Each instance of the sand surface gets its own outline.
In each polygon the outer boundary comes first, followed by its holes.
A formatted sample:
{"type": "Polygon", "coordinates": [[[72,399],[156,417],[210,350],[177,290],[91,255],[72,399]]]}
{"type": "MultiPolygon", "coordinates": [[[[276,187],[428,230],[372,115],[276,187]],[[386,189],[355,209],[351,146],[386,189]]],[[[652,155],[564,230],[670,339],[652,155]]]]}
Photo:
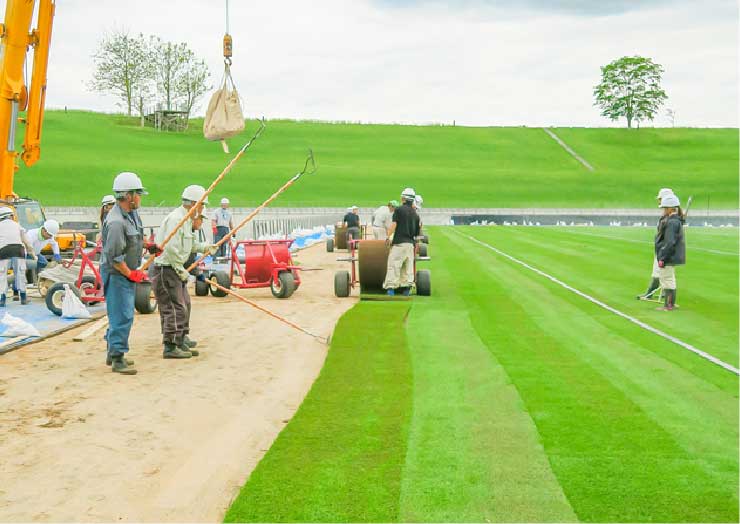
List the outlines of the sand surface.
{"type": "MultiPolygon", "coordinates": [[[[102,331],[84,342],[73,342],[73,337],[89,325],[0,356],[0,521],[219,521],[248,476],[301,403],[323,365],[328,346],[232,298],[194,296],[190,335],[199,342],[200,356],[187,360],[162,360],[159,315],[136,315],[129,354],[140,373],[135,376],[119,376],[106,367],[102,331]]],[[[339,253],[326,253],[322,243],[299,253],[296,258],[303,266],[324,269],[302,272],[303,284],[289,300],[275,300],[268,289],[244,290],[240,293],[318,335],[329,336],[340,315],[355,303],[356,298],[338,299],[333,294],[333,270],[349,266],[335,260],[339,253]]]]}

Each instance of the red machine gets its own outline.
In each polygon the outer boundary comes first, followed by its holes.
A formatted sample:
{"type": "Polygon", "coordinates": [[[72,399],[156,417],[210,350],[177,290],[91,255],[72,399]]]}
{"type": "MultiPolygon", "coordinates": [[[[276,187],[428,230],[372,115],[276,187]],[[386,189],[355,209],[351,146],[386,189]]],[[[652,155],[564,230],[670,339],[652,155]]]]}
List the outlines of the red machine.
{"type": "MultiPolygon", "coordinates": [[[[228,274],[223,271],[216,271],[209,274],[209,279],[215,277],[217,282],[225,288],[247,289],[269,287],[276,298],[289,298],[301,284],[299,273],[301,267],[293,265],[289,248],[294,240],[244,240],[231,243],[231,251],[230,270],[228,274]],[[240,246],[243,246],[244,254],[243,260],[239,260],[238,251],[240,246]]],[[[205,282],[196,282],[196,295],[203,296],[207,294],[209,289],[214,296],[226,296],[225,292],[205,282]]]]}

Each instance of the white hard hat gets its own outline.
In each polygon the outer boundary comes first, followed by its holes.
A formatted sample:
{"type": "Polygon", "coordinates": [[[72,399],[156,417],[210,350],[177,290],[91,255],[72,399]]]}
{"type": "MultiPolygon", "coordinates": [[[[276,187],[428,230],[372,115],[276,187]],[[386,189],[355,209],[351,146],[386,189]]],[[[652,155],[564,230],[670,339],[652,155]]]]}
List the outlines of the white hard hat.
{"type": "Polygon", "coordinates": [[[43,227],[47,233],[54,237],[58,234],[60,227],[58,221],[53,219],[49,219],[44,222],[43,227]]]}
{"type": "Polygon", "coordinates": [[[230,200],[227,198],[225,197],[221,199],[220,203],[223,204],[230,204],[230,200]]]}
{"type": "Polygon", "coordinates": [[[402,200],[411,201],[415,199],[416,194],[413,188],[406,188],[402,191],[401,196],[402,200]]]}
{"type": "Polygon", "coordinates": [[[679,198],[674,194],[670,194],[665,196],[661,199],[660,207],[663,208],[679,207],[680,203],[679,198]]]}
{"type": "Polygon", "coordinates": [[[674,194],[673,190],[669,188],[661,188],[658,193],[656,197],[656,199],[661,200],[663,197],[674,194]]]}
{"type": "MultiPolygon", "coordinates": [[[[203,196],[206,191],[204,187],[199,185],[191,185],[186,187],[183,191],[181,199],[195,202],[199,201],[203,196]]],[[[203,201],[203,204],[209,204],[207,196],[203,201]]]]}
{"type": "Polygon", "coordinates": [[[101,205],[104,205],[115,204],[116,200],[114,196],[112,195],[106,195],[102,198],[101,205]]]}
{"type": "Polygon", "coordinates": [[[354,205],[349,209],[354,210],[359,209],[359,207],[355,205],[354,205]]]}
{"type": "Polygon", "coordinates": [[[3,220],[13,216],[13,210],[9,207],[5,206],[1,206],[3,207],[0,207],[0,220],[3,220]]]}
{"type": "Polygon", "coordinates": [[[136,191],[148,195],[139,176],[132,172],[122,172],[115,177],[112,190],[117,193],[123,193],[132,191],[136,191]]]}

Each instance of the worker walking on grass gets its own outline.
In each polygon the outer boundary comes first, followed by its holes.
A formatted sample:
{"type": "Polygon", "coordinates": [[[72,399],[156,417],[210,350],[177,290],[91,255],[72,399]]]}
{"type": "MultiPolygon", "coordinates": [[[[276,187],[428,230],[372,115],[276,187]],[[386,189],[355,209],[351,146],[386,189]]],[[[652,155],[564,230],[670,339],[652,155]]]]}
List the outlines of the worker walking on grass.
{"type": "Polygon", "coordinates": [[[685,241],[683,229],[683,218],[680,207],[680,202],[677,196],[670,194],[662,198],[661,205],[664,219],[659,226],[655,239],[655,254],[659,271],[659,284],[663,289],[665,297],[664,307],[658,309],[669,311],[675,309],[676,299],[676,289],[675,266],[685,264],[685,241]]]}
{"type": "Polygon", "coordinates": [[[37,270],[41,271],[46,267],[48,263],[45,257],[41,254],[42,250],[48,246],[51,247],[54,261],[61,262],[61,257],[59,245],[55,238],[58,233],[60,228],[59,224],[56,220],[50,219],[45,221],[42,227],[29,230],[27,234],[29,240],[33,248],[33,252],[36,256],[37,264],[37,270]]]}
{"type": "Polygon", "coordinates": [[[101,231],[102,251],[100,267],[109,324],[106,332],[107,350],[106,363],[112,366],[112,371],[120,374],[133,375],[137,373],[132,361],[125,358],[129,350],[129,337],[134,319],[134,309],[136,285],[146,280],[146,274],[137,268],[141,265],[144,240],[143,226],[137,211],[140,207],[142,195],[147,194],[140,178],[133,172],[122,172],[114,178],[113,187],[116,203],[107,215],[101,231]]]}
{"type": "Polygon", "coordinates": [[[343,223],[347,230],[347,240],[359,240],[361,235],[359,209],[357,206],[351,206],[343,219],[343,223]]]}
{"type": "Polygon", "coordinates": [[[391,296],[395,295],[397,290],[405,296],[409,296],[414,280],[413,272],[414,256],[414,242],[420,231],[420,219],[413,206],[416,192],[411,188],[405,188],[401,195],[402,205],[394,210],[392,222],[386,242],[392,245],[388,258],[386,277],[383,286],[391,296]]]}
{"type": "MultiPolygon", "coordinates": [[[[195,211],[192,218],[188,219],[163,248],[150,270],[150,276],[154,292],[158,303],[163,339],[163,359],[184,359],[199,355],[199,351],[195,349],[197,342],[189,338],[190,298],[187,288],[189,274],[185,266],[192,253],[204,252],[206,255],[216,253],[215,245],[199,241],[197,237],[198,232],[193,223],[202,224],[202,218],[205,214],[204,204],[208,202],[207,197],[195,211]]],[[[204,195],[206,189],[198,185],[189,185],[182,193],[182,205],[170,213],[161,224],[156,239],[157,246],[161,245],[165,239],[204,195]]]]}
{"type": "Polygon", "coordinates": [[[8,286],[7,278],[8,264],[12,264],[14,272],[14,285],[20,293],[21,304],[26,305],[28,301],[26,292],[25,261],[27,254],[31,259],[35,258],[31,243],[22,227],[13,219],[14,213],[10,207],[2,206],[0,210],[0,307],[6,307],[6,294],[8,286]]]}
{"type": "MultiPolygon", "coordinates": [[[[227,236],[233,228],[233,217],[231,212],[229,209],[230,203],[229,199],[224,197],[220,202],[221,207],[213,212],[212,223],[214,238],[214,243],[218,243],[222,239],[227,236]]],[[[227,256],[227,241],[218,248],[217,256],[227,256]]]]}
{"type": "MultiPolygon", "coordinates": [[[[659,280],[660,274],[657,258],[654,256],[653,264],[650,283],[645,293],[636,296],[636,298],[640,300],[649,300],[655,292],[660,288],[660,284],[659,280]]],[[[673,189],[668,188],[661,188],[656,197],[658,206],[660,209],[663,198],[670,195],[674,195],[673,189]]],[[[659,219],[656,230],[659,232],[664,225],[664,223],[667,218],[666,214],[662,214],[659,219]]]]}
{"type": "Polygon", "coordinates": [[[372,221],[374,238],[380,240],[384,240],[388,238],[388,232],[392,223],[392,219],[393,213],[399,204],[396,200],[391,200],[385,205],[380,206],[372,215],[372,221]]]}

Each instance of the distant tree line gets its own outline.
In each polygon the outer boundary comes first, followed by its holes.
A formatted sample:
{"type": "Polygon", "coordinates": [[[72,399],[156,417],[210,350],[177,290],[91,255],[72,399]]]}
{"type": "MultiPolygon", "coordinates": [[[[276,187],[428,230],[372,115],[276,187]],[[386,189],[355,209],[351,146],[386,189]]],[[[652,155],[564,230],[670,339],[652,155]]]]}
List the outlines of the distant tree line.
{"type": "Polygon", "coordinates": [[[176,43],[165,41],[158,37],[139,34],[134,37],[123,31],[115,31],[104,36],[98,44],[96,52],[93,56],[95,68],[90,86],[92,90],[114,96],[130,117],[135,110],[141,117],[143,126],[145,111],[150,107],[160,105],[162,109],[185,111],[189,115],[203,95],[211,89],[209,83],[210,73],[204,60],[196,56],[186,43],[176,43]]]}

